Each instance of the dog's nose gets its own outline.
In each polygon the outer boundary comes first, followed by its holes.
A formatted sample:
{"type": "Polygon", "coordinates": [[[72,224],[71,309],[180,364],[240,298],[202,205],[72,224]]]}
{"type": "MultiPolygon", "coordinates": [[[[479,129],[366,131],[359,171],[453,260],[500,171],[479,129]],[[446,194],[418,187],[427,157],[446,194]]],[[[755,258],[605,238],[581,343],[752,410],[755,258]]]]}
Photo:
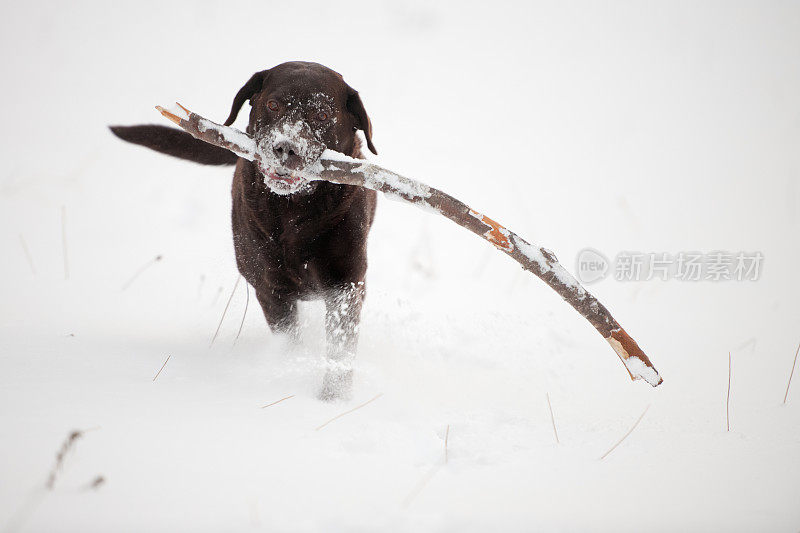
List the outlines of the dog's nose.
{"type": "Polygon", "coordinates": [[[273,151],[279,162],[285,167],[289,169],[298,170],[303,167],[303,158],[299,155],[297,146],[286,139],[275,144],[273,148],[273,151]]]}

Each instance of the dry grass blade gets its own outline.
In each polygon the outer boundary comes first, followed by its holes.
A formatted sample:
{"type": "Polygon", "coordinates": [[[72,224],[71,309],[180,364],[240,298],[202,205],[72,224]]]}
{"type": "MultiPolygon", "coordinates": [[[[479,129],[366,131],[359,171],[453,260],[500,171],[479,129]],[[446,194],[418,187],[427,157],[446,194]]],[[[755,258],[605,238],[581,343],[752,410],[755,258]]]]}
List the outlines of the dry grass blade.
{"type": "Polygon", "coordinates": [[[157,255],[157,256],[143,265],[138,271],[122,286],[121,291],[125,291],[144,271],[152,265],[162,260],[163,255],[157,255]]]}
{"type": "Polygon", "coordinates": [[[791,383],[796,364],[798,356],[798,353],[800,353],[800,344],[799,344],[795,355],[792,367],[784,398],[783,403],[785,405],[787,401],[789,390],[791,383]]]}
{"type": "Polygon", "coordinates": [[[202,296],[202,291],[205,280],[205,275],[201,274],[199,281],[198,288],[198,298],[199,300],[202,296]]]}
{"type": "Polygon", "coordinates": [[[730,432],[730,423],[729,408],[730,400],[731,378],[731,367],[732,365],[731,354],[729,351],[729,362],[728,377],[728,381],[726,401],[726,423],[727,431],[730,432]]]}
{"type": "Polygon", "coordinates": [[[447,464],[448,460],[448,448],[449,430],[450,426],[448,423],[446,430],[445,440],[444,444],[445,448],[445,464],[447,464]]]}
{"type": "Polygon", "coordinates": [[[56,456],[56,462],[51,471],[44,486],[38,486],[33,489],[20,507],[8,518],[2,531],[10,533],[21,529],[25,523],[39,507],[47,495],[54,487],[59,472],[62,468],[66,457],[73,447],[78,439],[86,433],[100,428],[96,427],[85,430],[75,430],[71,432],[62,444],[56,456]]]}
{"type": "Polygon", "coordinates": [[[234,345],[239,338],[242,331],[246,316],[249,305],[249,284],[245,283],[246,291],[246,303],[244,311],[240,325],[236,336],[234,340],[234,345]]]}
{"type": "Polygon", "coordinates": [[[415,498],[418,496],[444,464],[443,462],[439,461],[421,478],[404,500],[402,504],[403,508],[408,508],[415,498]]]}
{"type": "Polygon", "coordinates": [[[560,443],[554,419],[554,416],[549,396],[549,392],[546,395],[551,418],[551,420],[554,432],[555,438],[557,444],[561,444],[560,443]]]}
{"type": "Polygon", "coordinates": [[[76,441],[83,436],[83,432],[79,430],[73,430],[68,436],[62,444],[56,456],[56,462],[50,472],[45,485],[47,489],[52,490],[56,481],[58,474],[62,468],[66,457],[69,452],[73,447],[76,441]]]}
{"type": "Polygon", "coordinates": [[[32,257],[25,240],[22,234],[19,234],[19,239],[25,255],[29,264],[32,274],[36,275],[36,271],[34,265],[32,257]]]}
{"type": "Polygon", "coordinates": [[[641,421],[649,409],[650,406],[648,405],[627,433],[613,446],[604,454],[599,458],[601,460],[605,458],[621,444],[635,429],[641,421]]]}
{"type": "Polygon", "coordinates": [[[240,281],[242,275],[239,275],[235,283],[225,307],[216,330],[210,342],[209,347],[211,347],[216,339],[227,312],[227,311],[240,281]]]}
{"type": "Polygon", "coordinates": [[[384,393],[381,393],[364,403],[357,406],[334,417],[316,428],[316,432],[323,428],[327,425],[336,420],[361,408],[371,403],[381,397],[384,393]]]}
{"type": "Polygon", "coordinates": [[[62,245],[63,262],[64,272],[64,279],[67,280],[69,279],[69,269],[68,260],[67,245],[66,222],[66,207],[62,205],[61,212],[62,245]]]}
{"type": "Polygon", "coordinates": [[[170,354],[162,365],[162,366],[152,380],[153,381],[155,381],[170,359],[171,358],[171,354],[170,354]]]}
{"type": "Polygon", "coordinates": [[[261,407],[262,409],[265,408],[272,406],[283,401],[294,397],[296,395],[291,395],[281,399],[268,404],[261,407]]]}
{"type": "Polygon", "coordinates": [[[211,306],[212,304],[212,307],[216,305],[219,300],[219,298],[223,291],[223,287],[219,287],[214,297],[211,306]]]}

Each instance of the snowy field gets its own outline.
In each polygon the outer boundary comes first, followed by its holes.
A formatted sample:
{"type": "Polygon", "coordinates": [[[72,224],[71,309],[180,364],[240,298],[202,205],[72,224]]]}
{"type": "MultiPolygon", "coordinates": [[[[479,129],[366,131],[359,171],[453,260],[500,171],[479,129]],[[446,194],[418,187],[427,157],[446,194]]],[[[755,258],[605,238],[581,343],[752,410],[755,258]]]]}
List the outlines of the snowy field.
{"type": "Polygon", "coordinates": [[[427,2],[187,3],[5,3],[0,26],[3,117],[0,182],[0,531],[798,531],[800,527],[800,376],[782,404],[800,334],[797,271],[800,260],[800,3],[431,3],[427,2]],[[230,169],[197,166],[120,142],[105,129],[108,124],[165,123],[152,106],[180,101],[213,120],[224,120],[234,94],[253,72],[293,59],[318,61],[342,73],[364,98],[382,165],[440,188],[552,250],[573,273],[579,251],[590,246],[612,258],[621,252],[759,251],[764,258],[758,281],[602,281],[588,287],[647,352],[666,381],[658,389],[630,380],[616,355],[594,329],[542,282],[471,234],[440,217],[382,198],[369,244],[370,268],[353,400],[329,405],[314,398],[322,376],[323,328],[322,305],[304,305],[303,344],[294,348],[269,333],[259,309],[240,283],[213,347],[209,345],[237,277],[230,233],[230,169]],[[84,431],[67,452],[50,491],[45,487],[60,447],[72,430],[84,431]],[[637,428],[610,455],[600,459],[650,406],[637,428]],[[729,432],[725,430],[729,351],[732,359],[729,432]],[[316,430],[324,422],[381,394],[377,400],[316,430]],[[556,442],[547,401],[548,393],[560,442],[556,442]]]}

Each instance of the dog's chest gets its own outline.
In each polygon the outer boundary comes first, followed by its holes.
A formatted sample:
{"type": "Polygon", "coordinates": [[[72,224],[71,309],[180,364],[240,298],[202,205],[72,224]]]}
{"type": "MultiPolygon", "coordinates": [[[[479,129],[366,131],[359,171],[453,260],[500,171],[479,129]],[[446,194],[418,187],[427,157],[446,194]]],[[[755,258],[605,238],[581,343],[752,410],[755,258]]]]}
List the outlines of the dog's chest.
{"type": "Polygon", "coordinates": [[[320,283],[319,271],[326,271],[332,258],[332,252],[346,252],[346,248],[352,245],[345,236],[348,232],[349,218],[355,214],[350,212],[348,204],[333,198],[310,194],[308,198],[294,199],[271,195],[252,214],[253,218],[258,220],[264,234],[262,253],[269,265],[269,269],[291,279],[302,292],[318,290],[320,283]]]}

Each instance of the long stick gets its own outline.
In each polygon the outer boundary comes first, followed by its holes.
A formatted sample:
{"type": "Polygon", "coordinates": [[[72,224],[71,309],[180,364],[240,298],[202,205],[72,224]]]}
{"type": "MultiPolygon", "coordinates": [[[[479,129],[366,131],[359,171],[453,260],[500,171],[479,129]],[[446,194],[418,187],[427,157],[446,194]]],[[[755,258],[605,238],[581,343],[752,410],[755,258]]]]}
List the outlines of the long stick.
{"type": "MultiPolygon", "coordinates": [[[[554,254],[545,248],[531,244],[498,223],[444,192],[407,178],[364,160],[354,159],[330,150],[318,150],[323,154],[317,163],[292,179],[323,180],[340,184],[364,187],[381,192],[392,198],[404,201],[429,210],[433,210],[488,241],[545,282],[588,321],[608,342],[620,358],[632,379],[643,379],[654,387],[663,381],[647,356],[604,306],[579,283],[558,261],[554,254]]],[[[235,129],[217,124],[191,112],[179,104],[180,109],[173,112],[156,106],[160,113],[196,138],[227,149],[252,163],[266,176],[275,165],[271,158],[272,147],[257,143],[251,136],[235,129]]]]}
{"type": "Polygon", "coordinates": [[[648,405],[644,411],[639,417],[627,433],[613,446],[604,454],[600,457],[600,461],[606,457],[613,451],[633,432],[645,415],[648,410],[650,406],[648,405]]]}
{"type": "Polygon", "coordinates": [[[786,404],[790,387],[798,356],[798,353],[800,353],[800,345],[799,343],[794,359],[793,363],[792,368],[786,390],[785,396],[783,402],[784,406],[786,404]]]}

